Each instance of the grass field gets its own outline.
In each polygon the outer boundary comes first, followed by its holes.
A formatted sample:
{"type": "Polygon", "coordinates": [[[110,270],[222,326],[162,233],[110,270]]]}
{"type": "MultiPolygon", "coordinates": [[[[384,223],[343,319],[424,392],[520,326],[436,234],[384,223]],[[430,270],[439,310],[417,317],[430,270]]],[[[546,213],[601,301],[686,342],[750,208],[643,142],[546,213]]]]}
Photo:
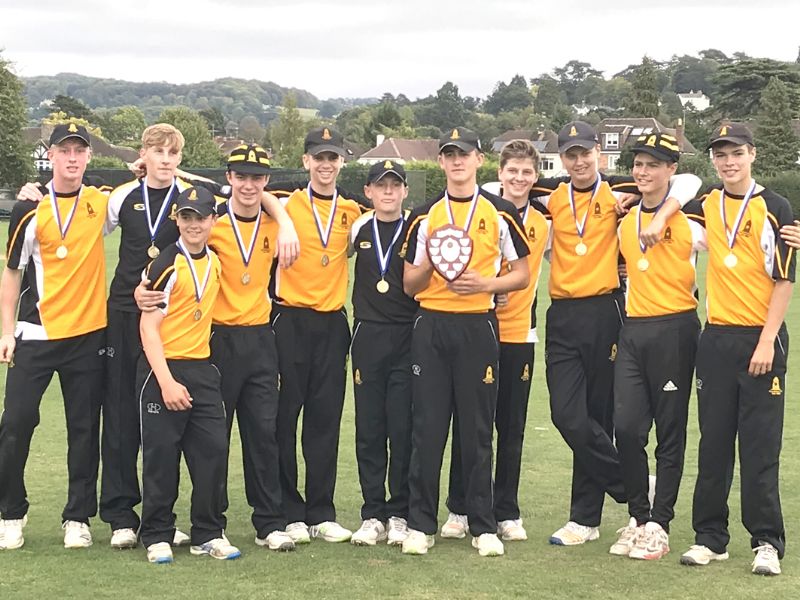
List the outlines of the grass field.
{"type": "MultiPolygon", "coordinates": [[[[42,421],[34,438],[27,470],[27,487],[31,504],[25,545],[20,551],[0,552],[0,598],[147,598],[359,598],[382,597],[429,598],[689,598],[797,598],[800,587],[800,559],[795,552],[794,537],[800,530],[800,459],[797,451],[800,389],[788,383],[782,476],[783,504],[789,547],[780,578],[751,576],[749,538],[739,522],[738,478],[731,493],[731,560],[703,568],[680,567],[677,557],[692,543],[691,498],[695,478],[698,435],[694,398],[692,404],[684,480],[671,535],[672,553],[660,561],[644,562],[610,556],[606,550],[615,538],[615,530],[626,522],[626,509],[608,500],[599,541],[580,547],[566,548],[547,545],[547,537],[567,519],[572,456],[550,421],[543,371],[543,348],[538,349],[529,414],[520,496],[529,542],[506,544],[506,556],[494,559],[480,558],[467,540],[438,540],[426,557],[403,556],[399,550],[385,546],[359,548],[316,541],[287,555],[256,548],[244,498],[238,436],[234,440],[230,477],[229,538],[245,553],[242,559],[231,563],[189,556],[188,549],[179,549],[173,566],[154,566],[146,562],[144,550],[114,551],[109,547],[110,530],[98,518],[93,521],[94,546],[87,550],[64,550],[59,518],[66,492],[66,448],[63,408],[56,381],[51,385],[42,403],[42,421]]],[[[359,524],[360,495],[355,461],[353,399],[348,389],[341,434],[336,500],[340,523],[355,529],[359,524]]],[[[188,531],[188,478],[185,474],[177,512],[179,525],[188,531]]],[[[789,315],[790,337],[800,337],[800,294],[796,293],[789,315]]],[[[109,273],[116,262],[116,237],[108,239],[109,273]]],[[[546,293],[540,293],[540,324],[548,304],[546,293]]],[[[439,518],[447,516],[443,506],[439,518]]]]}

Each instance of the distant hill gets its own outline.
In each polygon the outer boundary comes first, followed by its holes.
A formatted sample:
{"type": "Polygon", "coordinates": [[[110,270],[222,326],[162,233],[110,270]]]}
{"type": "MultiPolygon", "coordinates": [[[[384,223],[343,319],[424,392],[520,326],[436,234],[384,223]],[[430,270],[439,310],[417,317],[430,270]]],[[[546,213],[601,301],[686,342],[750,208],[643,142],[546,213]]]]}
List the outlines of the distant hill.
{"type": "Polygon", "coordinates": [[[263,125],[274,118],[286,94],[291,91],[295,94],[298,107],[313,109],[326,108],[325,112],[338,112],[342,109],[357,105],[377,102],[377,99],[336,99],[322,102],[316,96],[304,90],[284,87],[272,82],[231,78],[188,84],[176,84],[165,82],[133,82],[114,79],[95,78],[73,73],[61,73],[54,76],[42,76],[23,78],[32,119],[40,118],[49,112],[41,103],[52,99],[59,94],[75,97],[93,109],[104,108],[115,108],[127,105],[137,106],[149,120],[155,119],[164,107],[182,105],[198,110],[217,107],[227,119],[238,122],[245,116],[255,116],[263,125]]]}

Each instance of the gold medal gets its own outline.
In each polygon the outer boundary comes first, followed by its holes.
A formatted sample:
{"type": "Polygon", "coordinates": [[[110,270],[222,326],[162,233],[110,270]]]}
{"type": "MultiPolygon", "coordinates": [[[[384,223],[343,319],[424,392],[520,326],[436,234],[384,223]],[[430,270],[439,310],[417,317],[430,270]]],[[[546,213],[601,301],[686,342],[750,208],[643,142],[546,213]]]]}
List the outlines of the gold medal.
{"type": "Polygon", "coordinates": [[[649,269],[650,264],[648,259],[644,257],[641,257],[637,263],[637,268],[641,271],[643,272],[649,269]]]}
{"type": "Polygon", "coordinates": [[[389,284],[385,279],[381,279],[376,285],[376,288],[379,293],[384,294],[388,292],[390,288],[389,284]]]}
{"type": "Polygon", "coordinates": [[[725,257],[724,262],[725,266],[729,268],[735,268],[738,263],[738,259],[735,254],[731,253],[725,257]]]}
{"type": "Polygon", "coordinates": [[[329,266],[328,265],[330,261],[329,257],[326,254],[322,256],[321,263],[323,267],[329,266]]]}
{"type": "Polygon", "coordinates": [[[62,245],[58,246],[55,253],[57,258],[61,260],[62,260],[67,257],[68,254],[68,250],[66,246],[62,244],[62,245]]]}
{"type": "Polygon", "coordinates": [[[248,272],[244,272],[241,277],[241,281],[243,285],[247,285],[249,284],[251,280],[250,276],[248,272]]]}
{"type": "Polygon", "coordinates": [[[587,254],[588,250],[587,246],[583,242],[579,242],[575,247],[575,251],[578,256],[583,256],[587,254]]]}
{"type": "Polygon", "coordinates": [[[151,245],[148,249],[147,253],[150,258],[153,259],[157,258],[159,256],[160,252],[159,250],[155,245],[151,244],[151,245]]]}
{"type": "Polygon", "coordinates": [[[194,311],[193,316],[193,317],[195,321],[199,321],[202,317],[202,311],[199,309],[198,309],[194,311]]]}

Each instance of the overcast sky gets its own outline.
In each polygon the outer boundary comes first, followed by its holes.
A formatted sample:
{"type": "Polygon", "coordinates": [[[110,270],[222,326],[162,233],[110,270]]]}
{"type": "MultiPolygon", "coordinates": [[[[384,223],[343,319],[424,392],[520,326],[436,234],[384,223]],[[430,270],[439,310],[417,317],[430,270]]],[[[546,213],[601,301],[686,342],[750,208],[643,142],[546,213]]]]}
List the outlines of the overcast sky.
{"type": "Polygon", "coordinates": [[[527,1],[451,0],[342,0],[324,2],[309,0],[172,0],[82,0],[73,3],[60,0],[0,0],[0,48],[20,76],[34,76],[67,72],[137,81],[197,82],[228,76],[274,81],[280,85],[305,89],[321,98],[380,96],[383,92],[404,93],[411,98],[429,95],[449,79],[458,85],[462,95],[486,96],[498,80],[508,81],[516,72],[530,78],[574,59],[586,61],[609,76],[648,55],[662,61],[674,54],[695,54],[706,47],[792,61],[798,56],[800,8],[795,0],[765,0],[745,2],[734,0],[606,1],[576,0],[527,1]]]}

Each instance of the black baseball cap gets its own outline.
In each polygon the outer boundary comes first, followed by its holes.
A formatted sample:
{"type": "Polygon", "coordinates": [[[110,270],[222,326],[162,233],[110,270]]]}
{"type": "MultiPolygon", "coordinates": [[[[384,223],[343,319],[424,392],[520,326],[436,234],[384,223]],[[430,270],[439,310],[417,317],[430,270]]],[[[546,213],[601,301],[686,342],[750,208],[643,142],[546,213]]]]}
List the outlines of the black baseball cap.
{"type": "Polygon", "coordinates": [[[243,174],[260,175],[268,175],[270,172],[270,163],[268,153],[261,147],[254,144],[244,144],[235,148],[230,152],[227,163],[228,170],[243,174]]]}
{"type": "Polygon", "coordinates": [[[403,184],[407,184],[407,178],[406,173],[402,165],[396,162],[389,160],[376,163],[371,166],[368,173],[367,180],[368,185],[378,181],[388,174],[392,174],[401,180],[403,184]]]}
{"type": "Polygon", "coordinates": [[[711,140],[707,146],[707,150],[717,143],[723,142],[727,142],[739,145],[743,145],[748,144],[755,147],[753,135],[750,129],[744,123],[730,123],[722,124],[716,128],[712,136],[711,140]]]}
{"type": "Polygon", "coordinates": [[[463,127],[456,127],[442,135],[439,140],[439,153],[443,152],[448,146],[454,146],[465,152],[470,152],[474,150],[482,151],[480,141],[476,133],[463,127]]]}
{"type": "Polygon", "coordinates": [[[216,213],[216,200],[212,193],[208,190],[202,187],[190,187],[180,193],[176,201],[176,213],[185,210],[193,210],[203,218],[216,213]]]}
{"type": "Polygon", "coordinates": [[[346,151],[344,147],[344,139],[341,133],[329,127],[321,127],[312,130],[307,134],[304,144],[304,153],[312,155],[316,155],[325,152],[332,152],[342,156],[346,156],[346,151]]]}
{"type": "Polygon", "coordinates": [[[661,133],[653,133],[639,136],[631,149],[634,154],[643,153],[650,155],[658,160],[670,163],[678,162],[680,155],[680,151],[677,139],[672,135],[661,133]]]}
{"type": "Polygon", "coordinates": [[[592,149],[599,143],[597,134],[593,127],[587,123],[582,121],[572,121],[563,126],[558,135],[558,139],[559,153],[564,153],[573,147],[578,146],[585,149],[592,149]]]}
{"type": "Polygon", "coordinates": [[[84,126],[74,123],[56,124],[51,134],[49,142],[51,146],[60,144],[68,139],[74,138],[83,141],[87,146],[91,146],[90,135],[84,126]]]}

